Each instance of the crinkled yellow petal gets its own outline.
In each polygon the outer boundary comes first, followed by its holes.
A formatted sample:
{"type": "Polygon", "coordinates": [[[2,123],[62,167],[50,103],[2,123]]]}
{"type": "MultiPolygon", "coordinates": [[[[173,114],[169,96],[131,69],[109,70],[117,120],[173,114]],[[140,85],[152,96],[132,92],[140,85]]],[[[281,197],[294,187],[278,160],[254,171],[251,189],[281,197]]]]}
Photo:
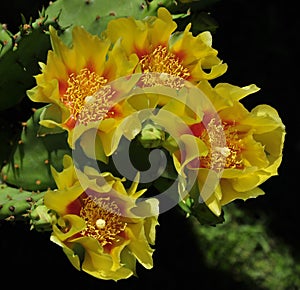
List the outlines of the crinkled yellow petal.
{"type": "Polygon", "coordinates": [[[75,72],[77,67],[77,61],[81,62],[81,59],[77,60],[76,50],[68,48],[59,37],[56,29],[52,26],[49,27],[49,28],[51,44],[53,51],[61,61],[65,64],[68,69],[69,70],[75,72]]]}
{"type": "Polygon", "coordinates": [[[121,42],[127,54],[129,55],[135,52],[136,49],[142,51],[148,45],[147,40],[147,28],[145,24],[141,21],[137,21],[131,17],[126,18],[120,18],[109,21],[107,26],[107,30],[104,32],[106,37],[107,37],[114,43],[121,39],[121,42]]]}
{"type": "Polygon", "coordinates": [[[76,182],[74,185],[65,189],[59,190],[50,190],[45,193],[44,198],[44,203],[47,207],[52,209],[61,215],[66,214],[68,205],[81,195],[83,192],[83,190],[80,183],[76,182]]]}
{"type": "Polygon", "coordinates": [[[150,246],[145,235],[144,229],[143,222],[128,225],[126,229],[125,230],[131,242],[128,246],[132,253],[136,258],[145,268],[150,269],[153,267],[153,262],[152,255],[154,251],[150,246]]]}
{"type": "Polygon", "coordinates": [[[216,85],[214,89],[218,95],[222,96],[225,99],[229,98],[233,101],[238,101],[251,94],[256,92],[260,90],[255,84],[252,84],[247,86],[241,87],[229,84],[230,83],[220,83],[216,85]]]}
{"type": "Polygon", "coordinates": [[[113,266],[113,261],[111,255],[104,253],[102,248],[98,241],[92,238],[88,237],[83,237],[72,240],[75,243],[80,243],[85,250],[84,259],[82,263],[82,270],[87,273],[95,277],[106,280],[113,280],[118,281],[116,280],[124,279],[129,277],[133,274],[132,270],[121,265],[114,270],[112,270],[113,266]]]}
{"type": "Polygon", "coordinates": [[[214,79],[222,75],[226,72],[227,68],[227,64],[225,64],[221,63],[216,65],[212,65],[211,63],[207,64],[202,60],[203,61],[200,61],[190,69],[191,75],[190,81],[197,81],[205,79],[210,80],[214,79]],[[209,73],[205,70],[210,69],[209,73]]]}
{"type": "Polygon", "coordinates": [[[53,232],[59,240],[64,241],[65,241],[82,231],[85,227],[86,225],[84,220],[80,217],[76,215],[71,214],[67,214],[58,220],[58,223],[61,227],[69,229],[68,230],[64,232],[59,229],[55,224],[53,227],[53,232]]]}
{"type": "Polygon", "coordinates": [[[124,240],[120,245],[114,246],[112,250],[111,249],[110,253],[113,263],[111,269],[112,271],[116,271],[122,267],[121,254],[124,249],[130,242],[129,240],[124,240]]]}
{"type": "Polygon", "coordinates": [[[269,165],[269,161],[266,155],[264,147],[264,144],[262,144],[253,139],[254,138],[250,135],[249,135],[242,139],[243,145],[244,148],[242,152],[242,156],[243,164],[248,167],[252,166],[256,166],[258,168],[264,168],[268,166],[269,165]]]}
{"type": "Polygon", "coordinates": [[[217,77],[225,73],[227,69],[227,64],[223,64],[221,60],[217,56],[218,52],[211,47],[212,43],[212,37],[210,32],[206,31],[201,33],[195,37],[190,33],[191,24],[186,26],[186,27],[183,33],[178,37],[177,35],[170,48],[170,51],[179,57],[182,61],[183,66],[189,68],[191,75],[190,80],[194,80],[198,81],[202,79],[212,79],[217,77]],[[210,69],[210,72],[206,72],[205,69],[210,69]]]}
{"type": "MultiPolygon", "coordinates": [[[[192,135],[191,135],[186,134],[181,136],[180,140],[184,145],[184,149],[173,154],[173,160],[174,166],[176,169],[176,171],[184,177],[186,177],[186,173],[185,172],[186,168],[190,168],[189,163],[194,160],[197,160],[199,157],[204,156],[208,153],[208,149],[204,142],[200,139],[192,135]],[[185,156],[180,156],[180,155],[184,155],[185,156]]],[[[198,164],[194,164],[193,163],[193,167],[197,165],[200,167],[200,163],[198,164]]]]}
{"type": "Polygon", "coordinates": [[[244,191],[243,192],[234,190],[234,189],[231,184],[231,180],[223,179],[221,181],[221,185],[223,196],[222,194],[221,205],[225,205],[237,199],[241,199],[245,201],[246,200],[250,198],[254,198],[256,197],[264,194],[263,190],[257,187],[254,188],[250,190],[244,191]]]}
{"type": "Polygon", "coordinates": [[[281,157],[283,150],[284,143],[286,134],[285,130],[281,128],[278,128],[274,130],[273,131],[262,134],[256,135],[254,135],[255,140],[264,144],[265,151],[268,153],[268,157],[270,161],[274,159],[275,158],[281,157]]]}
{"type": "Polygon", "coordinates": [[[254,134],[261,134],[269,132],[274,130],[278,128],[280,128],[282,132],[286,129],[282,122],[279,116],[278,117],[278,113],[275,109],[268,105],[259,105],[255,107],[245,119],[241,120],[241,124],[252,126],[254,129],[254,134]]]}
{"type": "Polygon", "coordinates": [[[124,266],[115,271],[111,270],[113,263],[111,257],[107,255],[99,255],[99,254],[92,251],[87,251],[86,255],[85,253],[85,258],[82,264],[82,270],[87,273],[97,278],[105,280],[112,280],[117,281],[122,279],[126,279],[133,275],[133,271],[130,269],[124,266]]]}
{"type": "Polygon", "coordinates": [[[89,129],[82,134],[80,138],[79,143],[83,151],[87,157],[92,159],[94,160],[98,160],[102,162],[107,163],[108,162],[108,158],[105,154],[101,140],[98,134],[96,129],[89,129]]]}
{"type": "Polygon", "coordinates": [[[137,114],[132,114],[132,115],[125,119],[120,123],[119,122],[118,126],[112,129],[112,131],[110,127],[109,131],[104,131],[107,127],[106,127],[109,123],[111,121],[103,122],[101,124],[100,130],[98,133],[102,143],[104,152],[105,152],[106,156],[110,156],[118,147],[120,141],[123,136],[127,138],[128,140],[132,140],[141,130],[142,126],[137,114]]]}
{"type": "Polygon", "coordinates": [[[161,45],[165,46],[168,42],[171,35],[175,30],[177,28],[177,24],[176,23],[173,19],[171,14],[166,8],[162,7],[160,7],[157,11],[157,18],[153,21],[153,23],[151,18],[149,18],[150,26],[149,32],[150,36],[151,44],[154,47],[161,45]]]}
{"type": "Polygon", "coordinates": [[[251,166],[253,167],[246,167],[242,169],[230,168],[225,168],[222,172],[222,178],[226,178],[230,179],[230,178],[234,179],[237,178],[253,173],[257,171],[257,167],[251,166]]]}
{"type": "Polygon", "coordinates": [[[249,111],[239,102],[234,102],[231,107],[224,108],[224,109],[218,112],[218,114],[221,120],[224,121],[233,121],[238,123],[249,115],[249,111]]]}
{"type": "MultiPolygon", "coordinates": [[[[233,189],[239,192],[243,192],[251,190],[261,184],[261,181],[259,173],[256,171],[255,173],[242,176],[237,179],[234,179],[230,180],[232,185],[233,189]]],[[[262,174],[266,174],[264,173],[262,172],[262,174]]]]}
{"type": "Polygon", "coordinates": [[[51,172],[54,179],[56,183],[58,189],[62,190],[67,189],[73,186],[76,182],[77,181],[76,174],[72,158],[70,155],[65,154],[63,157],[63,171],[59,172],[53,167],[51,167],[51,172]]]}
{"type": "Polygon", "coordinates": [[[177,55],[182,56],[183,64],[186,65],[191,64],[195,61],[197,61],[202,58],[212,55],[216,56],[218,52],[211,47],[212,43],[212,38],[211,33],[207,31],[200,34],[194,37],[191,31],[190,33],[191,24],[188,24],[183,33],[179,37],[177,36],[173,42],[170,51],[177,55]]]}
{"type": "Polygon", "coordinates": [[[42,85],[42,83],[38,77],[43,78],[43,83],[47,83],[53,80],[53,79],[67,81],[69,74],[68,68],[65,63],[63,58],[62,60],[54,51],[49,51],[47,57],[47,64],[42,66],[42,74],[36,76],[37,83],[39,86],[40,82],[42,85]]]}
{"type": "MultiPolygon", "coordinates": [[[[156,232],[156,226],[160,225],[159,224],[158,220],[158,216],[153,216],[146,218],[144,224],[145,233],[147,240],[149,244],[153,245],[155,244],[156,232]]],[[[156,200],[154,200],[155,204],[156,205],[152,207],[156,207],[158,210],[158,205],[156,200]]],[[[156,210],[157,212],[159,211],[157,210],[156,210]]]]}
{"type": "Polygon", "coordinates": [[[104,71],[105,66],[104,65],[108,51],[110,47],[110,41],[107,39],[100,39],[97,35],[93,35],[88,32],[83,28],[79,26],[75,26],[72,31],[72,47],[76,53],[76,71],[81,71],[79,70],[88,65],[91,70],[96,72],[98,75],[102,75],[104,71]]]}
{"type": "Polygon", "coordinates": [[[173,21],[172,16],[168,10],[162,7],[158,9],[157,17],[153,16],[148,17],[143,20],[135,20],[133,17],[121,18],[110,21],[107,26],[107,30],[103,33],[115,44],[120,38],[122,44],[128,55],[136,53],[140,56],[147,53],[159,45],[163,45],[166,46],[170,36],[177,26],[175,21],[173,21]]]}
{"type": "Polygon", "coordinates": [[[79,256],[75,254],[73,250],[68,247],[63,243],[62,244],[61,240],[56,237],[56,236],[52,234],[50,238],[51,241],[62,247],[63,251],[64,252],[71,263],[77,270],[81,270],[80,264],[80,260],[79,256]]]}
{"type": "Polygon", "coordinates": [[[139,61],[138,56],[134,54],[129,55],[128,57],[124,48],[121,44],[121,39],[119,39],[113,46],[111,50],[108,52],[108,56],[106,66],[107,68],[105,72],[105,77],[110,80],[114,80],[120,77],[125,76],[132,74],[137,65],[139,61]]]}
{"type": "Polygon", "coordinates": [[[220,178],[217,173],[211,170],[203,168],[199,168],[201,169],[198,169],[198,174],[197,178],[199,191],[200,191],[200,195],[202,199],[208,207],[216,216],[220,216],[221,212],[221,206],[220,201],[222,198],[222,191],[219,185],[219,182],[220,178]]]}
{"type": "Polygon", "coordinates": [[[205,80],[203,80],[196,85],[208,97],[212,104],[216,112],[218,112],[228,107],[231,107],[235,101],[238,101],[248,95],[256,92],[260,89],[255,85],[251,85],[243,87],[234,86],[228,83],[219,83],[213,88],[209,82],[205,80]]]}

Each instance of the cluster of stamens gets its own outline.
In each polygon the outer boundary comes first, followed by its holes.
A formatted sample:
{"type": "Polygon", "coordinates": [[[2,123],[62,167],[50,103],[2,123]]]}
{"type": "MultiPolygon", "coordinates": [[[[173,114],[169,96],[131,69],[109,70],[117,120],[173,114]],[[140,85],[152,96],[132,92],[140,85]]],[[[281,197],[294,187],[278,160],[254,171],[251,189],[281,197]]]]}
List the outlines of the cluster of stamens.
{"type": "Polygon", "coordinates": [[[113,108],[113,104],[112,99],[115,93],[115,92],[110,85],[105,85],[92,96],[87,97],[85,106],[82,109],[78,118],[78,123],[86,125],[90,122],[97,122],[102,120],[108,117],[113,117],[114,113],[115,112],[110,110],[113,108]]]}
{"type": "Polygon", "coordinates": [[[119,208],[117,204],[108,197],[88,197],[83,199],[83,205],[80,211],[80,216],[85,220],[86,224],[85,229],[81,231],[81,236],[88,236],[97,239],[102,246],[109,244],[116,243],[120,240],[119,234],[124,231],[127,225],[121,218],[121,213],[119,208]]]}
{"type": "Polygon", "coordinates": [[[66,91],[61,100],[68,108],[72,117],[76,119],[86,104],[94,94],[107,83],[108,80],[94,72],[92,72],[87,68],[82,68],[78,74],[71,73],[67,82],[68,83],[68,87],[66,91]]]}
{"type": "Polygon", "coordinates": [[[143,79],[144,86],[150,87],[154,85],[160,84],[174,88],[181,88],[183,85],[183,80],[189,79],[190,73],[188,69],[182,65],[182,61],[174,54],[169,51],[166,47],[159,45],[150,53],[145,55],[140,59],[140,63],[142,71],[145,75],[143,79]],[[154,80],[152,75],[146,73],[160,73],[167,76],[171,76],[173,77],[160,78],[154,77],[154,80]]]}
{"type": "Polygon", "coordinates": [[[200,137],[208,147],[209,151],[207,155],[200,158],[201,167],[206,168],[214,169],[217,173],[226,168],[230,168],[243,169],[243,161],[241,155],[243,149],[243,145],[242,141],[239,136],[237,131],[234,126],[225,122],[219,122],[213,117],[208,124],[200,137]]]}

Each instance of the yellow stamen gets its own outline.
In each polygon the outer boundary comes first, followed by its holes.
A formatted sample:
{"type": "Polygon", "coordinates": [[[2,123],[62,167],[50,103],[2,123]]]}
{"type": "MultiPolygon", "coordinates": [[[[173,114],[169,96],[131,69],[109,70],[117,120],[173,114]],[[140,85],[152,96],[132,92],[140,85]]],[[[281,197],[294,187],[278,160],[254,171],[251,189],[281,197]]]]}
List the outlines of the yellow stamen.
{"type": "Polygon", "coordinates": [[[86,223],[86,228],[80,234],[87,236],[92,237],[98,240],[102,246],[116,242],[120,240],[119,234],[125,230],[127,224],[121,220],[121,213],[119,208],[117,204],[108,197],[92,198],[88,197],[88,198],[83,199],[83,206],[80,211],[80,216],[84,219],[86,223]]]}
{"type": "Polygon", "coordinates": [[[215,122],[217,121],[213,118],[208,124],[202,135],[200,137],[205,143],[211,149],[207,155],[208,156],[201,157],[200,161],[201,167],[210,168],[218,172],[225,168],[235,168],[242,169],[243,167],[241,153],[243,146],[242,141],[238,135],[237,130],[233,126],[228,124],[224,122],[222,124],[215,122]],[[226,140],[226,144],[224,144],[224,141],[222,137],[223,135],[226,140]]]}
{"type": "Polygon", "coordinates": [[[65,94],[62,98],[62,102],[69,108],[71,116],[72,116],[76,119],[78,115],[87,102],[87,97],[92,96],[103,86],[107,83],[107,80],[103,77],[94,72],[92,72],[86,68],[82,68],[78,74],[73,73],[69,76],[68,83],[68,87],[65,94]]]}
{"type": "Polygon", "coordinates": [[[179,87],[183,85],[178,83],[178,79],[187,79],[190,75],[188,68],[184,67],[182,63],[178,57],[174,54],[170,52],[167,48],[162,46],[158,46],[154,51],[149,54],[145,55],[140,59],[140,63],[143,73],[146,73],[146,75],[143,81],[146,86],[153,86],[152,82],[157,83],[157,79],[153,80],[147,73],[160,73],[167,75],[171,75],[175,78],[160,80],[160,83],[173,87],[179,87]]]}
{"type": "Polygon", "coordinates": [[[113,111],[110,112],[113,106],[113,102],[111,100],[114,95],[116,92],[112,89],[110,85],[105,85],[107,86],[104,86],[92,96],[87,96],[86,99],[86,103],[81,112],[79,116],[78,122],[86,125],[90,122],[97,122],[102,120],[106,118],[107,117],[113,117],[114,113],[113,111]]]}

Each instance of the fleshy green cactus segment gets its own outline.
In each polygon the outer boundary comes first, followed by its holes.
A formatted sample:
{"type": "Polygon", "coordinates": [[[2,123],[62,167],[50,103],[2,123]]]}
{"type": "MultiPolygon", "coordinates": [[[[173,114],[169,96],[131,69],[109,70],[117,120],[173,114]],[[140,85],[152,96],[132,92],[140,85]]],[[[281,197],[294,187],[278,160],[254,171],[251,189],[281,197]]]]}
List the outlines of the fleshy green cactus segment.
{"type": "Polygon", "coordinates": [[[12,48],[13,40],[13,36],[7,29],[7,25],[5,24],[1,24],[0,22],[0,57],[4,54],[9,50],[12,48]]]}
{"type": "Polygon", "coordinates": [[[6,220],[10,221],[19,220],[26,220],[29,216],[29,212],[35,203],[42,199],[44,195],[44,192],[32,192],[19,189],[8,186],[5,184],[0,184],[0,220],[6,220]]]}
{"type": "Polygon", "coordinates": [[[1,174],[4,182],[12,186],[26,190],[41,191],[50,188],[56,188],[56,185],[51,173],[50,166],[52,166],[57,170],[62,170],[62,161],[65,154],[71,154],[71,150],[67,143],[67,131],[55,134],[48,134],[45,136],[39,136],[38,134],[40,126],[39,124],[40,116],[45,107],[41,108],[37,109],[28,121],[24,123],[22,132],[19,140],[14,148],[12,156],[7,164],[3,166],[1,174]]]}
{"type": "Polygon", "coordinates": [[[162,6],[168,8],[176,5],[176,0],[155,0],[151,1],[135,0],[128,1],[120,0],[102,1],[104,0],[74,0],[70,1],[62,0],[57,0],[48,6],[45,11],[45,15],[48,20],[45,22],[56,20],[60,27],[64,28],[64,32],[61,37],[67,45],[71,43],[71,31],[73,26],[78,25],[83,26],[88,31],[93,34],[100,35],[102,31],[106,28],[108,22],[113,19],[121,17],[126,17],[131,16],[137,19],[141,19],[147,16],[151,16],[156,15],[158,8],[162,6]]]}
{"type": "Polygon", "coordinates": [[[26,90],[34,86],[35,80],[33,76],[40,72],[38,62],[46,60],[47,52],[51,47],[49,35],[45,33],[45,25],[36,25],[34,30],[29,24],[27,25],[23,25],[21,31],[14,35],[7,31],[4,24],[0,31],[0,111],[11,107],[19,103],[26,94],[26,90]]]}

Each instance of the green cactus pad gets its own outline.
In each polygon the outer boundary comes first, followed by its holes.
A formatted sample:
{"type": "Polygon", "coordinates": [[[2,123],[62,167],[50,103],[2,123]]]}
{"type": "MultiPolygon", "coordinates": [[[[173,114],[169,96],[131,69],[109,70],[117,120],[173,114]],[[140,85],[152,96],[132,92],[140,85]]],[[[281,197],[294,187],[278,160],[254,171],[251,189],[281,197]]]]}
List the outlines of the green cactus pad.
{"type": "Polygon", "coordinates": [[[45,136],[41,136],[38,134],[40,126],[39,124],[40,116],[45,107],[37,109],[24,126],[19,140],[13,149],[13,153],[7,164],[3,166],[1,174],[4,182],[14,187],[21,188],[25,190],[41,191],[57,187],[51,173],[50,166],[52,166],[57,170],[62,170],[62,159],[65,154],[71,154],[71,150],[67,143],[67,131],[55,134],[48,134],[45,136]]]}
{"type": "Polygon", "coordinates": [[[57,0],[48,6],[45,12],[46,21],[57,21],[58,25],[65,31],[60,36],[66,44],[71,44],[71,31],[73,26],[78,25],[83,26],[88,31],[93,34],[100,35],[102,31],[106,28],[108,22],[113,19],[121,17],[126,17],[131,16],[137,19],[142,19],[147,16],[153,16],[157,14],[157,9],[162,6],[168,8],[176,5],[176,0],[157,0],[149,1],[133,0],[129,1],[119,0],[106,1],[100,0],[74,0],[70,1],[62,0],[57,0]]]}
{"type": "Polygon", "coordinates": [[[19,103],[26,94],[26,90],[31,88],[35,83],[34,75],[38,74],[41,71],[37,62],[46,60],[47,52],[51,47],[49,35],[45,34],[42,27],[32,30],[28,35],[20,36],[20,39],[12,45],[10,44],[10,49],[6,49],[9,44],[2,45],[1,49],[2,53],[0,56],[0,111],[11,107],[19,103]]]}
{"type": "Polygon", "coordinates": [[[12,48],[13,42],[13,37],[12,35],[7,28],[6,24],[1,24],[0,22],[0,59],[3,54],[4,54],[9,50],[12,48]]]}
{"type": "Polygon", "coordinates": [[[5,184],[0,184],[0,220],[7,220],[11,221],[20,220],[26,219],[28,217],[28,213],[31,209],[34,204],[43,198],[45,192],[34,192],[26,191],[8,186],[5,184]]]}

